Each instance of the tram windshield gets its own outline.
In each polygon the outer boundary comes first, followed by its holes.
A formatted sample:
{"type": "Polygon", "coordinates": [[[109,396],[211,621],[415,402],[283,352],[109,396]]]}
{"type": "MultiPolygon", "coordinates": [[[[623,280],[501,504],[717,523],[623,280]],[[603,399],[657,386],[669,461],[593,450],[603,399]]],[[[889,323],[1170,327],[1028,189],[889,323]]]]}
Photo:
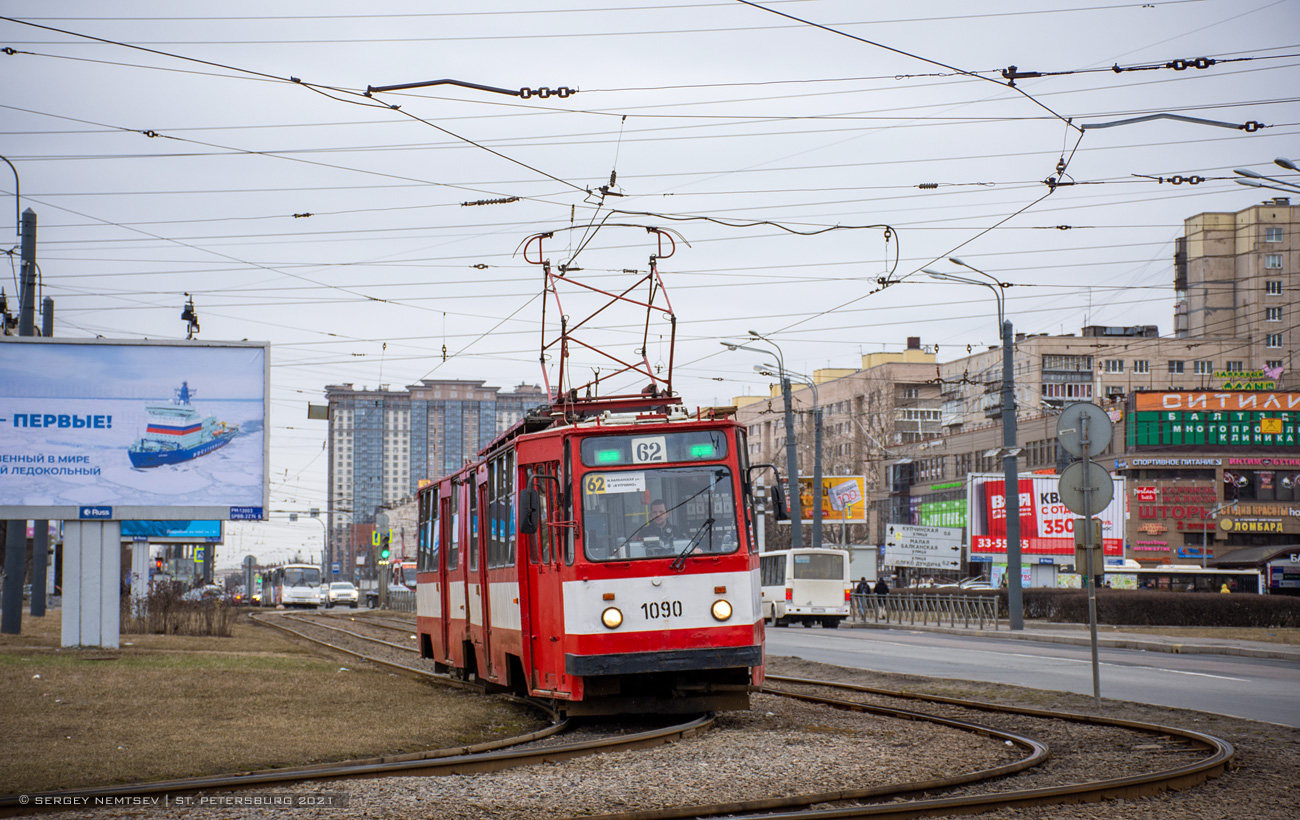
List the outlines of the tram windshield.
{"type": "Polygon", "coordinates": [[[599,472],[587,473],[582,480],[584,550],[587,560],[602,562],[732,553],[738,549],[736,506],[730,469],[719,466],[709,466],[599,472]]]}

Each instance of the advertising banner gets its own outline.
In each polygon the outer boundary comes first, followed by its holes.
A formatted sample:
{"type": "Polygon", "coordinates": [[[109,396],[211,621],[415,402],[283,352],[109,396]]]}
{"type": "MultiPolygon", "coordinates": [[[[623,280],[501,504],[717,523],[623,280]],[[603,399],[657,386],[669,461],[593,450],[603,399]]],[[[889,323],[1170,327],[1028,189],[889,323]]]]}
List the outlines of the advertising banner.
{"type": "Polygon", "coordinates": [[[156,342],[9,337],[0,342],[0,517],[93,520],[262,519],[267,502],[266,395],[270,350],[265,343],[156,342]]]}
{"type": "MultiPolygon", "coordinates": [[[[1066,508],[1058,493],[1059,476],[1027,476],[1019,478],[1020,529],[1022,555],[1074,555],[1074,520],[1077,516],[1066,508]]],[[[972,475],[969,485],[969,527],[972,554],[1006,554],[1006,507],[1005,482],[1000,475],[972,475]]],[[[1122,479],[1116,478],[1115,499],[1097,517],[1102,520],[1104,554],[1108,556],[1124,556],[1124,511],[1126,501],[1122,479]]]]}
{"type": "MultiPolygon", "coordinates": [[[[865,476],[823,476],[821,498],[823,522],[830,522],[866,523],[866,501],[865,476]]],[[[802,518],[808,520],[812,519],[813,503],[813,481],[811,477],[800,477],[799,481],[802,518]]]]}
{"type": "Polygon", "coordinates": [[[1160,450],[1238,448],[1276,448],[1293,451],[1300,449],[1300,392],[1198,391],[1136,392],[1130,398],[1130,411],[1126,425],[1126,442],[1129,450],[1155,449],[1160,450]]]}
{"type": "Polygon", "coordinates": [[[222,522],[218,520],[197,521],[191,520],[160,521],[140,520],[122,521],[121,530],[122,540],[146,540],[157,543],[173,542],[178,543],[220,543],[222,535],[222,522]]]}

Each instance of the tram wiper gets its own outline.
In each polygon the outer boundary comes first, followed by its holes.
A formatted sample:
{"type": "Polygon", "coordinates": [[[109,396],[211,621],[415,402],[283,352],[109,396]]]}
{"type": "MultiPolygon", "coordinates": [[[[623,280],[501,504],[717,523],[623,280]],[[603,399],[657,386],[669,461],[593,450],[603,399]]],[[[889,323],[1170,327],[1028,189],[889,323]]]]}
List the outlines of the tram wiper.
{"type": "Polygon", "coordinates": [[[704,535],[710,533],[715,520],[711,517],[704,521],[683,550],[674,560],[670,565],[670,570],[676,571],[683,568],[688,554],[694,550],[704,535]]]}

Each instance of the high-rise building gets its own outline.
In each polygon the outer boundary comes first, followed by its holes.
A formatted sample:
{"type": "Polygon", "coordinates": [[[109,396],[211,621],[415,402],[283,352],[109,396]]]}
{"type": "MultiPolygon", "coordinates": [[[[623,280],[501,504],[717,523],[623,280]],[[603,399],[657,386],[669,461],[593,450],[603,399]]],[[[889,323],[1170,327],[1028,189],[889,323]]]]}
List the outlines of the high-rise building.
{"type": "Polygon", "coordinates": [[[1239,339],[1244,347],[1234,359],[1257,367],[1284,371],[1278,386],[1297,387],[1300,383],[1292,373],[1297,364],[1297,293],[1300,289],[1300,219],[1300,206],[1293,206],[1287,197],[1279,197],[1234,213],[1206,212],[1185,220],[1185,235],[1177,240],[1175,255],[1175,288],[1177,295],[1175,334],[1180,338],[1218,337],[1239,339]]]}
{"type": "Polygon", "coordinates": [[[325,387],[329,410],[328,454],[329,542],[326,560],[355,567],[359,535],[372,531],[376,513],[414,495],[422,479],[438,477],[461,466],[468,458],[546,399],[542,388],[523,384],[506,394],[482,381],[426,379],[399,392],[381,384],[378,389],[356,388],[350,383],[325,387]]]}

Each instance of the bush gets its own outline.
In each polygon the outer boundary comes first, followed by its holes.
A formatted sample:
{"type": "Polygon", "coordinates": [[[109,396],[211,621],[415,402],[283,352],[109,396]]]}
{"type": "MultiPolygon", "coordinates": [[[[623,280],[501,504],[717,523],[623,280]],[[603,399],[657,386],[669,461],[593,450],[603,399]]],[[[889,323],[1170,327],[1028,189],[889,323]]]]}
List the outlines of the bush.
{"type": "Polygon", "coordinates": [[[237,612],[235,608],[217,599],[207,599],[199,601],[187,601],[182,598],[183,590],[176,584],[160,584],[154,586],[145,600],[141,604],[127,595],[122,597],[121,610],[121,632],[129,634],[156,634],[230,637],[237,612]]]}
{"type": "MultiPolygon", "coordinates": [[[[1236,593],[1232,594],[1098,589],[1097,594],[1097,623],[1115,626],[1179,626],[1289,628],[1300,627],[1300,597],[1236,593]]],[[[1086,590],[1034,589],[1023,590],[1024,618],[1062,623],[1088,623],[1088,602],[1086,590]]],[[[1005,590],[1001,595],[1005,606],[1005,590]]]]}

